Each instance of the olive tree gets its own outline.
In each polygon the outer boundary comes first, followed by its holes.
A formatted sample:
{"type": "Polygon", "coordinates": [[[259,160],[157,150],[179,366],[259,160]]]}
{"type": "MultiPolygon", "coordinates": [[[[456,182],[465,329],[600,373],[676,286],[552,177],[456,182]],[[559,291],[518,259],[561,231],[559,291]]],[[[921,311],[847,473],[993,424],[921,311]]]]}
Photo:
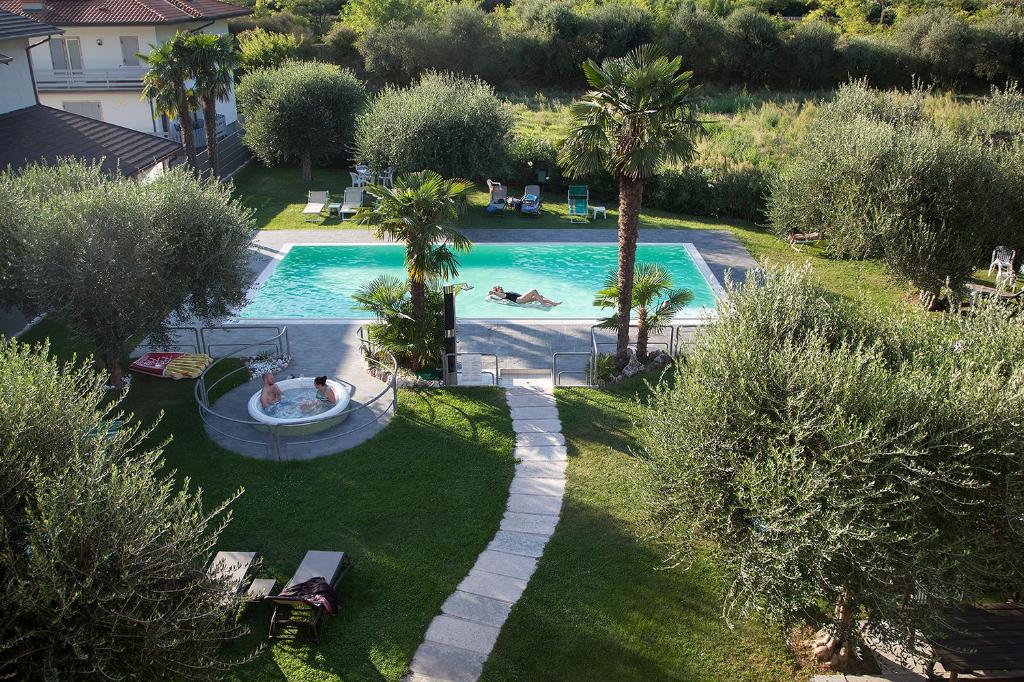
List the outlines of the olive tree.
{"type": "Polygon", "coordinates": [[[182,166],[146,183],[105,175],[97,167],[69,160],[54,166],[39,165],[0,175],[0,203],[10,201],[20,219],[12,224],[0,217],[0,228],[16,246],[19,262],[4,273],[6,300],[11,303],[27,302],[29,308],[65,322],[73,332],[92,339],[114,386],[121,386],[126,343],[147,336],[163,340],[171,318],[208,320],[224,317],[243,304],[250,274],[248,249],[253,228],[252,213],[230,197],[230,188],[215,181],[199,181],[182,166]]]}
{"type": "Polygon", "coordinates": [[[926,120],[922,114],[923,91],[905,95],[871,92],[862,81],[842,87],[835,100],[822,108],[793,160],[772,180],[768,214],[777,231],[826,232],[825,251],[839,258],[878,258],[896,278],[914,285],[932,301],[948,290],[956,294],[994,246],[1005,241],[1017,229],[1021,190],[1014,169],[1024,155],[987,146],[979,136],[963,134],[926,120]]]}
{"type": "Polygon", "coordinates": [[[241,602],[233,587],[206,575],[212,549],[229,519],[225,503],[208,506],[197,489],[161,470],[161,446],[146,445],[150,430],[119,411],[118,402],[108,403],[101,376],[87,367],[62,364],[48,357],[48,349],[11,342],[0,343],[0,385],[4,386],[0,424],[0,599],[5,624],[0,630],[0,677],[28,680],[57,679],[129,680],[213,679],[231,662],[217,652],[221,643],[244,634],[233,619],[241,602]],[[123,424],[113,430],[114,418],[123,424]]]}
{"type": "Polygon", "coordinates": [[[857,648],[860,621],[884,642],[925,646],[949,607],[985,596],[995,586],[1011,587],[1022,577],[1024,436],[1019,427],[1024,408],[1024,320],[993,308],[972,317],[926,316],[911,310],[887,316],[833,300],[809,281],[809,271],[769,269],[731,288],[718,320],[701,332],[674,381],[659,384],[638,420],[638,441],[648,508],[669,558],[680,562],[710,543],[731,581],[723,608],[727,618],[757,612],[786,624],[815,613],[831,638],[819,643],[818,656],[842,667],[857,648]]]}
{"type": "Polygon", "coordinates": [[[355,115],[363,109],[366,99],[366,88],[351,72],[326,63],[310,62],[289,62],[277,68],[251,70],[240,82],[236,90],[239,106],[246,119],[246,130],[243,141],[260,161],[268,165],[283,163],[300,163],[304,182],[312,181],[312,165],[346,161],[354,138],[355,115]]]}

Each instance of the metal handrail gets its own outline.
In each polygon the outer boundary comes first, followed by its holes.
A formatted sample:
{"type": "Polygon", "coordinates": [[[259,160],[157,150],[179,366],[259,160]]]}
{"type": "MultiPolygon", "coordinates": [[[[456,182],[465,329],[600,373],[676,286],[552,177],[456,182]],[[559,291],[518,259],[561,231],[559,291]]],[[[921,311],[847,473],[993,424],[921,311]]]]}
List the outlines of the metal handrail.
{"type": "MultiPolygon", "coordinates": [[[[274,330],[278,333],[264,341],[251,344],[246,344],[238,350],[244,350],[261,345],[267,346],[276,345],[279,354],[283,357],[290,357],[290,339],[286,326],[272,325],[212,325],[199,328],[199,335],[206,353],[212,356],[212,349],[218,347],[229,347],[239,346],[240,344],[221,343],[213,344],[208,342],[206,338],[206,331],[223,331],[228,332],[260,330],[258,329],[274,330]]],[[[223,357],[230,357],[236,353],[231,353],[223,357]]]]}
{"type": "Polygon", "coordinates": [[[593,379],[595,375],[592,370],[593,362],[593,353],[582,351],[559,351],[552,354],[552,361],[551,378],[553,386],[559,386],[562,374],[578,374],[582,373],[586,378],[586,386],[594,386],[593,379]],[[560,356],[588,356],[592,359],[588,366],[588,370],[567,370],[557,371],[557,358],[560,356]]]}
{"type": "Polygon", "coordinates": [[[197,354],[206,352],[200,341],[199,330],[195,327],[175,326],[177,327],[167,327],[165,331],[191,332],[194,336],[195,344],[178,343],[158,344],[146,343],[142,343],[136,346],[136,349],[156,349],[179,348],[190,348],[197,354]]]}
{"type": "MultiPolygon", "coordinates": [[[[496,354],[490,353],[458,352],[454,353],[445,353],[442,357],[442,378],[445,385],[448,386],[453,385],[450,381],[451,373],[448,369],[448,358],[455,358],[457,364],[459,356],[468,355],[479,355],[481,358],[486,357],[490,357],[494,359],[494,372],[481,370],[481,374],[491,375],[492,385],[497,386],[500,378],[499,358],[496,354]]],[[[457,379],[458,369],[456,365],[455,374],[457,386],[457,379]]]]}
{"type": "MultiPolygon", "coordinates": [[[[372,353],[366,356],[367,361],[379,366],[390,375],[390,379],[379,393],[361,405],[350,407],[334,416],[350,415],[363,410],[370,411],[374,418],[363,424],[322,438],[282,441],[282,437],[288,438],[287,426],[266,424],[252,419],[242,419],[221,414],[211,407],[209,401],[210,393],[222,382],[240,372],[249,370],[244,366],[234,369],[207,386],[207,375],[224,360],[242,357],[245,352],[255,348],[277,344],[279,348],[290,350],[290,345],[287,341],[287,327],[278,327],[255,325],[246,328],[271,328],[280,330],[273,337],[239,348],[230,354],[217,359],[200,374],[193,392],[204,425],[220,435],[246,444],[265,445],[274,458],[280,460],[285,453],[288,445],[307,445],[342,438],[377,423],[390,412],[397,411],[397,361],[391,353],[387,353],[390,359],[389,363],[372,356],[372,353]],[[241,424],[263,429],[267,435],[265,441],[253,440],[221,430],[211,422],[210,416],[230,423],[241,424]],[[371,408],[390,392],[391,397],[385,408],[375,415],[371,408]]],[[[369,349],[369,343],[360,337],[361,344],[365,342],[369,349]]]]}

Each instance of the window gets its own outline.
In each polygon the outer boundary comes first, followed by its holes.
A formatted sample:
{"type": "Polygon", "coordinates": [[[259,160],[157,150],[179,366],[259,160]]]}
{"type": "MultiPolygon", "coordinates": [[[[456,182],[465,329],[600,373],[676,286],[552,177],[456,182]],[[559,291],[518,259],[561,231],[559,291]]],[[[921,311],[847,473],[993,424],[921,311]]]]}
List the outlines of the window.
{"type": "Polygon", "coordinates": [[[67,70],[80,71],[83,67],[81,47],[81,43],[79,38],[74,38],[67,37],[63,38],[54,38],[49,41],[51,55],[54,70],[67,70]]]}
{"type": "Polygon", "coordinates": [[[139,66],[140,62],[137,56],[139,49],[139,38],[136,36],[121,36],[120,41],[122,56],[122,64],[125,66],[139,66]]]}
{"type": "Polygon", "coordinates": [[[97,101],[68,101],[62,103],[64,110],[69,112],[98,120],[102,120],[101,103],[97,101]]]}

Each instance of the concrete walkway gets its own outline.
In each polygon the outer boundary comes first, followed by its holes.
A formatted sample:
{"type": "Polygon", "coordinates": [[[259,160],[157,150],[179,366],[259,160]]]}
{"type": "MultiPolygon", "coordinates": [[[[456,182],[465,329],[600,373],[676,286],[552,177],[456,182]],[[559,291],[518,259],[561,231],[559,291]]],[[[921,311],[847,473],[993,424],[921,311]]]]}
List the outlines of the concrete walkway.
{"type": "Polygon", "coordinates": [[[510,487],[506,511],[499,530],[466,577],[442,606],[442,613],[434,618],[410,666],[407,682],[471,682],[477,680],[511,610],[523,593],[558,522],[565,486],[566,446],[550,381],[528,381],[505,390],[516,438],[515,455],[519,461],[510,487]]]}

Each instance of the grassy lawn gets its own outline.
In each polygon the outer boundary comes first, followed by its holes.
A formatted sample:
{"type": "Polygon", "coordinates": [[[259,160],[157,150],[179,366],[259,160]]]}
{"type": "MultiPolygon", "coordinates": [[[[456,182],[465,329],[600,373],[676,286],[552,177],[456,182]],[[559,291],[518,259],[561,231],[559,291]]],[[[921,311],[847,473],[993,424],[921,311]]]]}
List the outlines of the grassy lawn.
{"type": "MultiPolygon", "coordinates": [[[[241,487],[245,492],[232,508],[234,517],[219,543],[220,549],[257,550],[265,560],[259,576],[276,578],[280,589],[309,549],[349,551],[356,563],[341,587],[342,613],[329,623],[321,647],[280,643],[266,649],[256,660],[228,676],[236,680],[321,679],[400,680],[430,621],[498,528],[513,471],[511,424],[504,400],[494,388],[423,392],[401,391],[398,414],[386,429],[367,443],[340,454],[307,462],[276,463],[245,458],[223,450],[206,437],[192,397],[194,382],[177,382],[135,374],[125,407],[147,423],[165,412],[151,443],[173,436],[164,454],[168,467],[202,488],[209,503],[224,499],[241,487]]],[[[245,619],[254,632],[241,646],[231,646],[227,653],[239,655],[265,641],[271,611],[264,605],[248,607],[245,619]]],[[[66,335],[60,327],[44,320],[21,339],[30,342],[50,336],[59,355],[67,358],[66,335]]],[[[78,352],[88,351],[87,345],[76,344],[78,352]]]]}
{"type": "Polygon", "coordinates": [[[794,669],[779,632],[748,622],[730,630],[721,617],[723,581],[713,565],[699,560],[690,570],[662,570],[661,557],[650,542],[642,541],[643,529],[636,503],[637,491],[630,475],[635,464],[630,455],[633,399],[644,386],[635,380],[608,391],[558,389],[558,405],[569,449],[568,479],[561,521],[527,589],[504,628],[482,679],[489,681],[522,680],[739,680],[762,681],[794,679],[794,669]]]}

